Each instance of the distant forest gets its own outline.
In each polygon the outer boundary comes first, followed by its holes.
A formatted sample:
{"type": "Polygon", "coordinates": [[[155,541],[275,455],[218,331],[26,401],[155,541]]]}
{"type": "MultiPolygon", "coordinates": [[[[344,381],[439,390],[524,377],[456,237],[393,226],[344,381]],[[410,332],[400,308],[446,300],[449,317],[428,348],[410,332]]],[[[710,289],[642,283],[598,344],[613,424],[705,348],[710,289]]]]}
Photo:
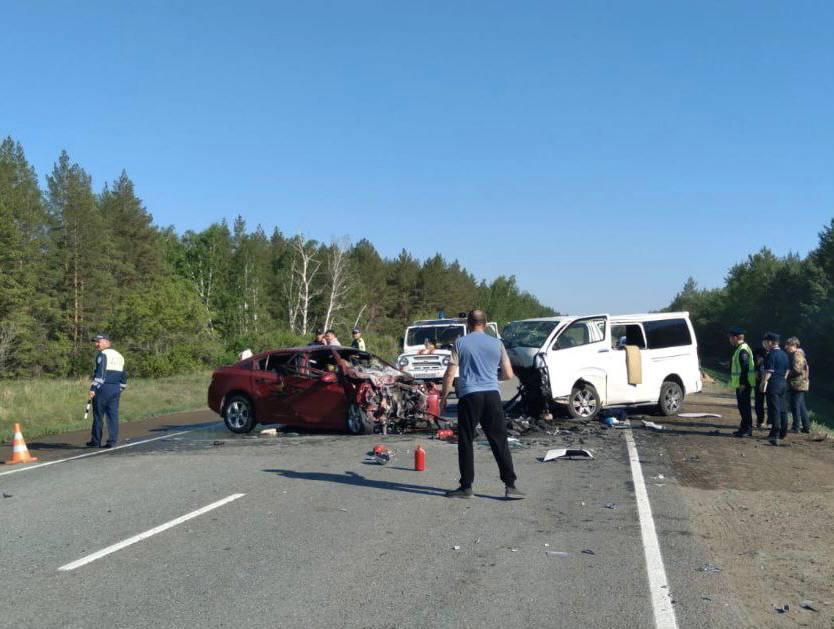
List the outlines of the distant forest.
{"type": "Polygon", "coordinates": [[[708,364],[729,360],[730,350],[726,333],[732,325],[746,328],[751,346],[758,346],[764,333],[770,331],[781,334],[783,341],[790,336],[798,337],[807,353],[811,367],[812,389],[834,390],[829,379],[834,363],[834,218],[820,231],[818,246],[805,257],[795,254],[779,257],[766,247],[729,269],[723,287],[712,289],[700,289],[694,279],[690,278],[672,302],[669,310],[689,310],[698,338],[701,357],[708,364]]]}
{"type": "Polygon", "coordinates": [[[439,310],[451,315],[479,306],[501,325],[513,319],[556,314],[520,288],[512,276],[480,282],[457,261],[449,261],[439,254],[421,262],[404,249],[395,259],[384,259],[369,240],[320,242],[275,230],[268,235],[260,226],[250,229],[242,217],[183,234],[156,225],[125,172],[96,194],[89,174],[62,151],[43,189],[19,142],[7,137],[0,146],[0,378],[80,375],[90,372],[94,350],[89,338],[100,331],[109,332],[133,375],[160,376],[214,366],[230,360],[243,348],[263,349],[308,341],[315,328],[334,328],[343,343],[350,341],[350,330],[356,323],[364,330],[369,349],[390,358],[394,356],[405,325],[414,319],[435,317],[439,310]]]}

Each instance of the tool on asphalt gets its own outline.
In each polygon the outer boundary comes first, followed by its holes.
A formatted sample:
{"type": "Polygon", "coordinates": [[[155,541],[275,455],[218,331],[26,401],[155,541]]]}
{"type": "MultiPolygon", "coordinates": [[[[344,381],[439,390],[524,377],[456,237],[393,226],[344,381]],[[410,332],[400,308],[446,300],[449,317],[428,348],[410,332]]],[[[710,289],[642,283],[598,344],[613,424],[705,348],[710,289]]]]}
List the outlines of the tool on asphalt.
{"type": "Polygon", "coordinates": [[[8,460],[4,461],[6,465],[28,463],[37,461],[38,459],[30,454],[27,447],[21,432],[20,424],[16,423],[14,425],[13,448],[12,457],[8,460]]]}
{"type": "Polygon", "coordinates": [[[559,459],[592,459],[594,458],[590,450],[584,449],[577,449],[560,448],[548,450],[546,453],[540,460],[543,462],[559,459]]]}
{"type": "Polygon", "coordinates": [[[425,471],[425,451],[422,447],[418,445],[415,450],[414,459],[414,467],[415,471],[425,471]]]}

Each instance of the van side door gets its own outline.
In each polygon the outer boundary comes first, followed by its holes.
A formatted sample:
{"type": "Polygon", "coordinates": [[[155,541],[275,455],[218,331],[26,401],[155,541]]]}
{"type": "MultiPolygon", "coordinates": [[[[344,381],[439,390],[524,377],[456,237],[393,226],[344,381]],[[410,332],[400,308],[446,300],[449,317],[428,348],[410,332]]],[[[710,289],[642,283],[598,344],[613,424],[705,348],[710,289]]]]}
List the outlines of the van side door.
{"type": "Polygon", "coordinates": [[[606,397],[606,365],[608,357],[603,355],[611,353],[608,315],[599,315],[575,320],[566,326],[557,336],[546,353],[546,361],[550,378],[551,394],[554,399],[565,398],[570,395],[573,385],[581,378],[594,385],[604,405],[606,397]]]}
{"type": "Polygon", "coordinates": [[[628,404],[653,401],[652,396],[647,392],[652,388],[647,385],[648,358],[646,354],[646,344],[644,332],[641,324],[636,322],[623,322],[611,321],[611,342],[612,348],[608,365],[608,401],[609,405],[628,404]],[[642,377],[640,384],[628,384],[628,364],[626,346],[638,347],[640,353],[642,377]]]}

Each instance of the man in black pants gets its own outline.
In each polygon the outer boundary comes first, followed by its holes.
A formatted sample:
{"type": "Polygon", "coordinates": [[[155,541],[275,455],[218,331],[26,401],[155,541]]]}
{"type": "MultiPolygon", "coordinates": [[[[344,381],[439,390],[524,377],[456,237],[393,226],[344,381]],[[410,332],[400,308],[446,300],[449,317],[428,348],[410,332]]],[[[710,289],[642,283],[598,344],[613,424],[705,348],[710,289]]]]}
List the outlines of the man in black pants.
{"type": "Polygon", "coordinates": [[[473,495],[474,465],[473,442],[476,428],[479,423],[486,435],[499,468],[500,476],[505,485],[505,498],[510,499],[521,499],[525,494],[515,487],[516,477],[507,438],[506,424],[498,381],[499,367],[502,381],[513,378],[513,371],[504,346],[499,340],[485,333],[487,318],[483,310],[474,310],[467,314],[468,334],[456,341],[444,379],[441,397],[441,413],[445,411],[447,399],[457,371],[458,377],[458,454],[461,477],[459,488],[447,492],[446,496],[453,498],[469,498],[473,495]]]}
{"type": "Polygon", "coordinates": [[[771,430],[769,436],[769,443],[778,447],[780,439],[784,439],[788,431],[786,403],[787,382],[786,378],[790,370],[788,355],[779,347],[780,339],[779,335],[770,332],[765,335],[764,339],[767,343],[768,353],[765,365],[765,374],[762,389],[766,395],[768,415],[771,425],[771,430]]]}

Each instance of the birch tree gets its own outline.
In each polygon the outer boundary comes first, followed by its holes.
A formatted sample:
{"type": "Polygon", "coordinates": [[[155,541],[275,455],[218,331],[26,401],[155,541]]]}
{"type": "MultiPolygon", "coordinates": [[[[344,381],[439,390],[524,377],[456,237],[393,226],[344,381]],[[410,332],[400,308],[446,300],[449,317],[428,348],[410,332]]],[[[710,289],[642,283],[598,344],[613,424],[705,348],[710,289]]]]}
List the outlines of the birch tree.
{"type": "Polygon", "coordinates": [[[321,292],[321,287],[317,285],[321,262],[317,257],[315,243],[304,239],[303,235],[300,234],[290,242],[293,253],[292,274],[295,295],[290,307],[296,311],[290,317],[293,331],[304,335],[309,333],[311,318],[311,306],[313,301],[321,292]]]}
{"type": "Polygon", "coordinates": [[[345,240],[339,241],[333,240],[326,253],[326,270],[328,283],[326,291],[326,308],[324,320],[324,330],[334,327],[337,316],[346,307],[346,298],[349,292],[351,283],[350,268],[350,260],[348,255],[349,243],[345,240]]]}

